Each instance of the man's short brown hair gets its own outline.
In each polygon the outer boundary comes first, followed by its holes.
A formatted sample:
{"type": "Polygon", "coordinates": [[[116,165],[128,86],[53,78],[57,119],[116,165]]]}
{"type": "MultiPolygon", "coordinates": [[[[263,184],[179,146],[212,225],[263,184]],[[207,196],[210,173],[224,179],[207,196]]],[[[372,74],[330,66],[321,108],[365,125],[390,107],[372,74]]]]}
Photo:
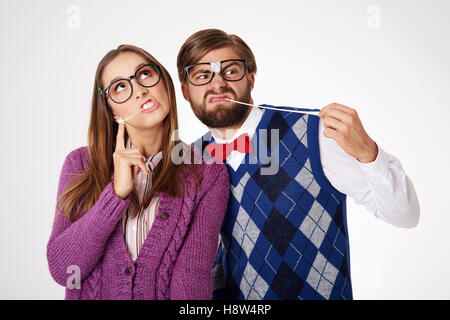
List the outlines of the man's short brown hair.
{"type": "Polygon", "coordinates": [[[232,47],[238,54],[241,58],[246,60],[248,72],[256,73],[257,69],[255,58],[249,46],[239,37],[233,34],[228,34],[221,30],[217,29],[204,29],[206,30],[201,30],[191,35],[182,46],[178,54],[177,61],[178,76],[181,83],[186,83],[186,78],[185,67],[197,63],[201,57],[213,50],[225,47],[232,47]]]}

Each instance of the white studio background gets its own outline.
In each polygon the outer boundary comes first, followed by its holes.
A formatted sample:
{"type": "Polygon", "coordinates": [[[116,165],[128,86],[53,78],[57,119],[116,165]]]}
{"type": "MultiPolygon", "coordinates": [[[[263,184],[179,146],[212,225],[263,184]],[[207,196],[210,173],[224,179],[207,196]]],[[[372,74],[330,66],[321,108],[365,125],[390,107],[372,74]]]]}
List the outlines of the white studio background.
{"type": "Polygon", "coordinates": [[[171,72],[178,98],[180,134],[184,141],[191,142],[207,131],[195,117],[188,103],[183,100],[176,70],[176,58],[179,48],[188,36],[201,29],[215,27],[241,36],[254,51],[259,66],[253,96],[256,103],[312,107],[320,107],[335,102],[356,108],[369,135],[387,151],[399,158],[406,172],[414,183],[421,207],[421,220],[415,229],[396,228],[376,219],[362,206],[349,199],[348,214],[354,299],[450,299],[449,215],[449,182],[450,52],[450,1],[389,0],[255,1],[231,0],[219,2],[209,1],[55,1],[1,1],[0,15],[1,69],[1,209],[0,240],[1,246],[0,299],[64,299],[64,289],[51,279],[46,258],[46,246],[51,230],[60,171],[65,157],[72,150],[86,144],[94,75],[98,63],[105,53],[123,43],[141,46],[155,56],[171,72]]]}

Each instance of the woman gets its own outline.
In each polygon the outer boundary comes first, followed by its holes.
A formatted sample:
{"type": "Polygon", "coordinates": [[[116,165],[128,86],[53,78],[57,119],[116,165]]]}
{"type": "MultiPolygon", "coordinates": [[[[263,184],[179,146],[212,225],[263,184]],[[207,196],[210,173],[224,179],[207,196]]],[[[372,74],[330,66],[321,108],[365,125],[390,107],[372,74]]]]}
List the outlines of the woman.
{"type": "Polygon", "coordinates": [[[217,247],[220,227],[226,210],[230,187],[227,169],[224,164],[175,164],[170,157],[176,143],[170,138],[178,126],[174,87],[168,72],[147,52],[134,46],[122,45],[108,53],[100,62],[96,72],[90,124],[88,134],[88,146],[79,148],[69,153],[64,162],[60,178],[55,218],[51,235],[47,245],[47,257],[51,275],[56,282],[66,287],[66,299],[211,299],[211,270],[217,247]]]}

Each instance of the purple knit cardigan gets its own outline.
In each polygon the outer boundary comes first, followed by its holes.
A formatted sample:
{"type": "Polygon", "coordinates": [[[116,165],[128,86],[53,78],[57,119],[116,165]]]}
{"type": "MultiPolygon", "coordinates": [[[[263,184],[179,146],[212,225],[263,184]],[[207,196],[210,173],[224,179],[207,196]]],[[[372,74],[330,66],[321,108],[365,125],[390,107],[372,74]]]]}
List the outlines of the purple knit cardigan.
{"type": "MultiPolygon", "coordinates": [[[[172,197],[159,191],[160,200],[155,219],[135,263],[131,259],[128,254],[120,221],[130,202],[129,196],[123,200],[115,194],[112,181],[107,184],[95,205],[79,219],[71,224],[62,213],[54,223],[47,247],[47,258],[51,276],[58,283],[66,288],[65,299],[128,299],[212,299],[211,271],[217,248],[220,228],[227,206],[230,190],[228,170],[224,164],[197,164],[200,182],[200,188],[196,191],[194,179],[189,178],[185,197],[172,197]],[[77,276],[81,286],[77,287],[77,276]]],[[[89,165],[88,147],[81,147],[69,153],[64,162],[60,178],[57,197],[61,195],[71,175],[78,173],[89,165]]]]}

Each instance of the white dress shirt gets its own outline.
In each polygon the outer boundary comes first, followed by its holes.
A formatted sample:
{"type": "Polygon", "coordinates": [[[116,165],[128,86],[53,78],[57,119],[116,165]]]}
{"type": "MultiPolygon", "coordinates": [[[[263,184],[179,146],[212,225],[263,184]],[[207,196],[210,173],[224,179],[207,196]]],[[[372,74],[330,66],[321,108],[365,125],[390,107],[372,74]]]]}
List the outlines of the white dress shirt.
{"type": "MultiPolygon", "coordinates": [[[[325,176],[337,190],[353,198],[357,204],[362,204],[376,217],[398,227],[412,228],[416,226],[419,220],[420,210],[418,201],[413,184],[404,171],[399,160],[382,149],[378,144],[378,154],[376,159],[369,163],[362,163],[345,152],[333,139],[325,137],[323,120],[319,119],[319,145],[321,162],[325,176]]],[[[217,143],[229,143],[241,134],[246,133],[252,138],[265,110],[253,106],[252,109],[241,127],[237,130],[231,139],[224,140],[217,137],[211,132],[217,143]]],[[[225,161],[236,171],[246,155],[234,149],[225,161]]]]}

